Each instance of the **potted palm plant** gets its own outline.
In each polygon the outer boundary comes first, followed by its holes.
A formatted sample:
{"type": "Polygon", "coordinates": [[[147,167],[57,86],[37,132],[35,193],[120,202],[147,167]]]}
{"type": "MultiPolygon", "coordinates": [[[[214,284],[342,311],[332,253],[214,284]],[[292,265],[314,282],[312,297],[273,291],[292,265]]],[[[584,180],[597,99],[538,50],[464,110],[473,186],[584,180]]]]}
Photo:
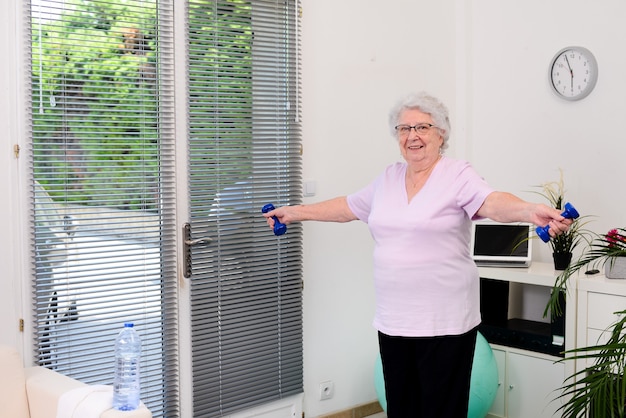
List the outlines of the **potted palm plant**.
{"type": "Polygon", "coordinates": [[[617,313],[621,319],[612,325],[608,331],[610,336],[606,343],[571,350],[566,352],[563,361],[586,359],[593,361],[591,365],[577,372],[565,380],[561,394],[557,397],[563,401],[559,409],[562,413],[562,418],[583,418],[588,416],[595,418],[626,418],[626,375],[624,371],[626,364],[626,310],[617,313]]]}
{"type": "MultiPolygon", "coordinates": [[[[577,372],[565,380],[560,398],[564,401],[560,408],[563,418],[574,418],[590,416],[594,418],[626,417],[626,309],[616,313],[620,319],[608,328],[605,333],[610,336],[607,341],[593,346],[583,347],[568,351],[562,361],[584,359],[593,363],[589,366],[577,372]]],[[[626,228],[611,229],[607,234],[598,234],[581,257],[558,276],[555,283],[555,290],[565,287],[570,277],[582,269],[586,270],[604,267],[607,278],[626,278],[626,228]]],[[[549,305],[557,302],[550,300],[549,305]]],[[[555,308],[547,306],[546,310],[555,308]]]]}

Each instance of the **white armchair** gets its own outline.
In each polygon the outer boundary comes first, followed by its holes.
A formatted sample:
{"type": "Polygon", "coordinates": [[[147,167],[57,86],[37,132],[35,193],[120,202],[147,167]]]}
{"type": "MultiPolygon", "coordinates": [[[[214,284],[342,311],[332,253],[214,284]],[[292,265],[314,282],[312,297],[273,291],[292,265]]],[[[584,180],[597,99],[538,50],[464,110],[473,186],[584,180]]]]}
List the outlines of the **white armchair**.
{"type": "Polygon", "coordinates": [[[67,405],[67,401],[76,402],[76,411],[80,407],[83,412],[86,408],[91,408],[90,415],[101,418],[151,418],[153,414],[142,404],[136,411],[124,412],[111,409],[109,402],[104,406],[101,401],[81,406],[77,405],[82,401],[89,403],[89,385],[86,384],[43,367],[23,367],[22,359],[16,350],[11,347],[0,344],[0,418],[56,418],[62,416],[72,417],[76,416],[67,411],[73,410],[73,405],[67,405]],[[64,406],[62,415],[57,416],[60,402],[63,398],[64,406]],[[72,393],[82,395],[71,397],[72,393]]]}

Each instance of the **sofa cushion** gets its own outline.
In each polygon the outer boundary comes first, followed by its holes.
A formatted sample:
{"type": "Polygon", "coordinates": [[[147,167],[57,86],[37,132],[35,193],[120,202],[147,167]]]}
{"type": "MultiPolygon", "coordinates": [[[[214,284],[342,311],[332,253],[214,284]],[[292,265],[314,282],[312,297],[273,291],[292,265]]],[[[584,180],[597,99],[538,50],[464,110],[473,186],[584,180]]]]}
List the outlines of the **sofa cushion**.
{"type": "Polygon", "coordinates": [[[29,406],[31,414],[31,418],[56,418],[59,398],[65,393],[74,389],[86,387],[86,384],[43,367],[26,367],[25,372],[29,406]]]}
{"type": "Polygon", "coordinates": [[[3,416],[14,418],[30,418],[26,392],[24,368],[21,357],[17,351],[13,348],[5,345],[0,345],[0,405],[2,405],[3,416]]]}

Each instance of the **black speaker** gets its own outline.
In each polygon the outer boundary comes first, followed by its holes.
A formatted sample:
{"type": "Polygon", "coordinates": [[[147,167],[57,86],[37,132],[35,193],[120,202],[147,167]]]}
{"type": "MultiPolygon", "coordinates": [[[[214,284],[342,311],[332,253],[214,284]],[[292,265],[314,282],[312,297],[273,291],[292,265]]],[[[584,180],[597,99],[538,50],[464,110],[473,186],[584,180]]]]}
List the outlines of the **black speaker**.
{"type": "Polygon", "coordinates": [[[565,334],[565,312],[566,304],[564,292],[560,291],[558,299],[558,303],[561,311],[559,315],[553,315],[550,311],[551,319],[551,334],[554,342],[554,337],[559,337],[564,340],[565,334]]]}
{"type": "Polygon", "coordinates": [[[489,279],[485,278],[480,278],[480,308],[483,324],[501,327],[506,327],[508,318],[509,300],[509,282],[507,281],[489,279]]]}

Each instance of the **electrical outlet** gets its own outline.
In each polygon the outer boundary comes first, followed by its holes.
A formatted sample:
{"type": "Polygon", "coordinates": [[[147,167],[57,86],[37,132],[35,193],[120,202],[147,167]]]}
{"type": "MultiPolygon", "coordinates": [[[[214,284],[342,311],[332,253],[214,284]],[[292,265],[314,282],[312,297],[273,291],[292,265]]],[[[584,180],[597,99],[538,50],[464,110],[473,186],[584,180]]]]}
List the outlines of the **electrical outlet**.
{"type": "Polygon", "coordinates": [[[319,388],[320,400],[326,400],[331,399],[334,395],[334,383],[331,381],[328,381],[320,383],[319,388]]]}

